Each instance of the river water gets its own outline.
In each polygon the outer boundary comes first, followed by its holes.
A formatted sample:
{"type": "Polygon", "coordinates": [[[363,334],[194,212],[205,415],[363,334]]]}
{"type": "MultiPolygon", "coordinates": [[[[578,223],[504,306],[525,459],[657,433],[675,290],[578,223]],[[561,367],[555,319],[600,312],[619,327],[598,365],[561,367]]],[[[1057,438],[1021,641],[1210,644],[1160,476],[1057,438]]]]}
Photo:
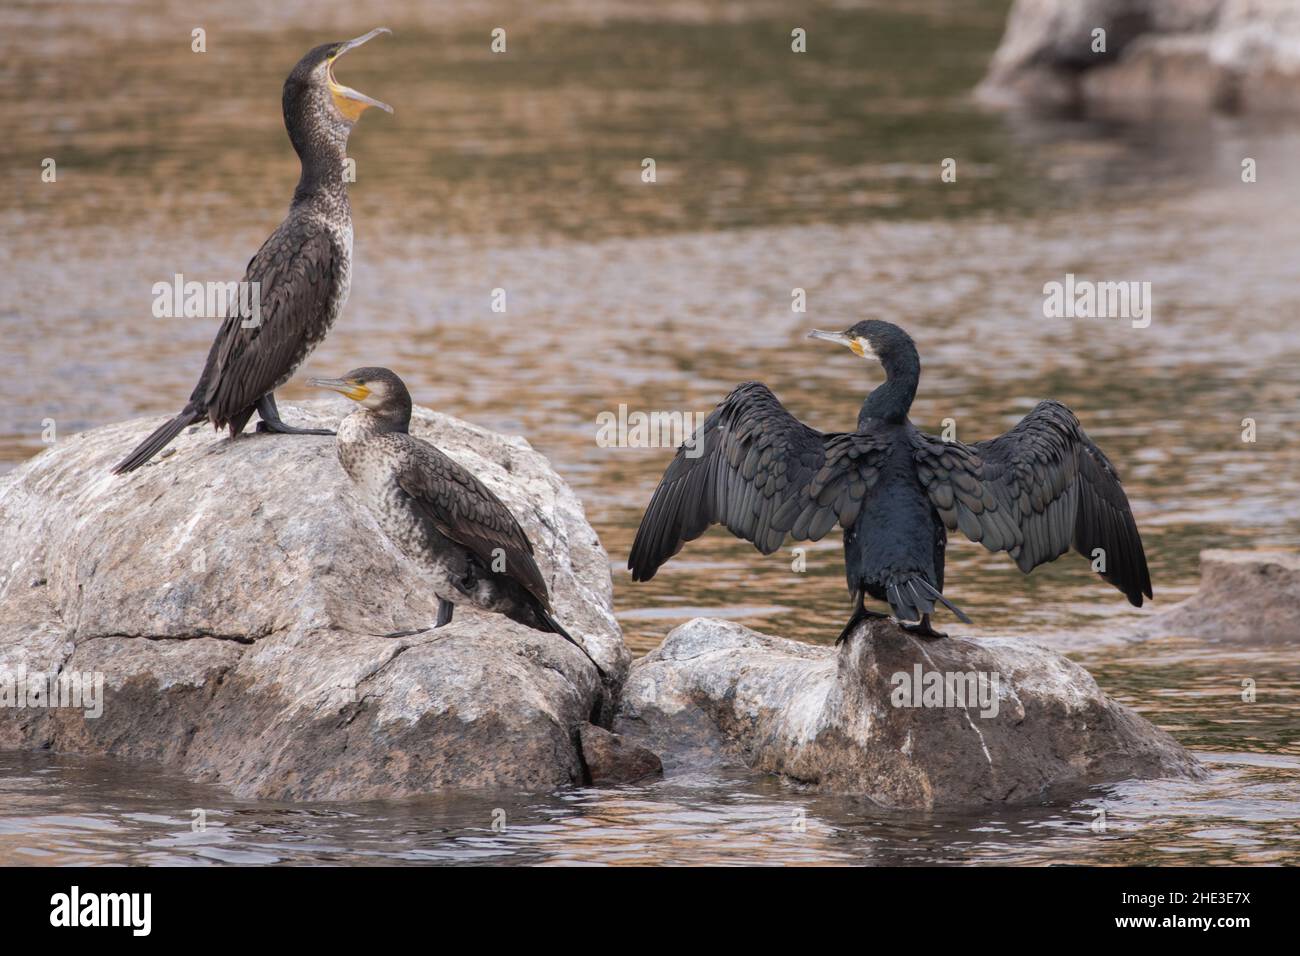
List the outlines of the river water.
{"type": "MultiPolygon", "coordinates": [[[[602,447],[596,439],[602,411],[707,411],[739,380],[762,379],[810,425],[845,430],[880,371],[804,334],[878,316],[905,326],[917,341],[925,368],[912,420],[934,432],[949,418],[964,441],[1000,433],[1044,396],[1066,401],[1121,469],[1147,546],[1159,610],[1194,591],[1201,548],[1295,547],[1300,541],[1300,293],[1295,262],[1300,232],[1300,127],[1282,120],[1023,116],[984,112],[968,97],[1000,35],[1006,4],[938,0],[849,3],[811,13],[795,2],[547,5],[372,3],[358,22],[346,3],[232,3],[198,23],[182,4],[18,2],[0,9],[0,88],[14,134],[0,141],[0,320],[6,400],[0,407],[0,469],[38,453],[47,419],[64,435],[115,420],[177,411],[193,384],[214,329],[207,320],[152,318],[153,283],[173,277],[232,280],[284,211],[297,174],[278,111],[282,76],[307,47],[385,24],[396,32],[340,62],[339,79],[395,106],[394,116],[368,114],[353,136],[355,255],[352,295],[342,320],[280,397],[307,398],[303,379],[376,363],[396,368],[419,402],[530,440],[577,490],[611,558],[619,620],[636,655],[687,618],[711,614],[805,641],[829,643],[848,612],[837,541],[810,545],[800,574],[788,550],[766,558],[720,531],[691,544],[650,583],[633,586],[622,566],[638,520],[671,449],[602,447]],[[1043,285],[1066,278],[1151,282],[1152,320],[1043,318],[1043,285]],[[506,27],[507,54],[491,54],[488,33],[506,27]],[[808,54],[789,52],[794,26],[808,31],[808,54]],[[207,30],[207,53],[190,51],[194,27],[207,30]],[[956,158],[957,182],[940,181],[940,162],[956,158]],[[1259,181],[1242,183],[1243,158],[1256,160],[1259,181]],[[57,160],[57,182],[40,179],[44,157],[57,160]],[[657,182],[641,182],[643,158],[655,158],[657,182]],[[507,313],[492,311],[493,289],[506,290],[507,313]],[[806,290],[806,313],[792,311],[793,289],[806,290]]],[[[1143,618],[1073,555],[1023,578],[1011,563],[962,540],[950,544],[947,593],[976,620],[952,633],[1022,635],[1068,651],[1114,696],[1173,733],[1210,765],[1209,782],[1122,783],[1029,807],[956,815],[898,813],[739,775],[679,777],[647,786],[542,796],[459,794],[391,805],[245,803],[154,769],[63,755],[0,754],[1,862],[1276,862],[1295,858],[1300,840],[1300,673],[1293,645],[1236,647],[1175,637],[1126,640],[1143,618]],[[1258,700],[1241,702],[1242,679],[1256,680],[1258,700]]]]}

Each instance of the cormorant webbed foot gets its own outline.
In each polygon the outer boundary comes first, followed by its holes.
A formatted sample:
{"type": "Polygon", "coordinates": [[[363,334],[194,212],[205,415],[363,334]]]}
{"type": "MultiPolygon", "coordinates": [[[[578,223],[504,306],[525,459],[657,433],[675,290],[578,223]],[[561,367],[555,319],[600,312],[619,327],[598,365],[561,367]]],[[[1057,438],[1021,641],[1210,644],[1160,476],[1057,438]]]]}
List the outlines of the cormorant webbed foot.
{"type": "Polygon", "coordinates": [[[332,436],[336,435],[336,431],[325,429],[312,429],[289,426],[281,421],[271,422],[264,420],[258,422],[256,429],[258,433],[276,433],[281,434],[304,435],[332,436]]]}
{"type": "Polygon", "coordinates": [[[870,610],[860,605],[856,610],[835,641],[837,647],[848,639],[860,624],[867,620],[887,618],[887,614],[870,610]]]}
{"type": "Polygon", "coordinates": [[[270,393],[258,400],[256,407],[261,420],[257,423],[256,432],[263,433],[333,436],[337,432],[327,429],[317,429],[301,428],[288,425],[280,419],[274,398],[270,393]]]}
{"type": "Polygon", "coordinates": [[[924,615],[919,623],[911,624],[901,623],[900,626],[904,631],[917,636],[933,640],[940,639],[948,637],[947,633],[935,631],[930,624],[930,615],[924,615]]]}

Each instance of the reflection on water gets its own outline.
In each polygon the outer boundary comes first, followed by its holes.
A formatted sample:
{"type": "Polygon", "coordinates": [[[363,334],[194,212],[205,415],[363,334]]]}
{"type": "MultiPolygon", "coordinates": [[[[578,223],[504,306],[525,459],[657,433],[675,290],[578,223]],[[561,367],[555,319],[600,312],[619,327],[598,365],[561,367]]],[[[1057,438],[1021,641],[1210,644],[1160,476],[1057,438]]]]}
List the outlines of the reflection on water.
{"type": "Polygon", "coordinates": [[[1253,755],[1210,761],[1211,779],[1196,784],[1163,781],[1098,788],[1047,804],[967,813],[906,813],[884,810],[857,799],[801,793],[772,781],[733,774],[684,774],[649,786],[573,790],[549,796],[458,794],[400,803],[288,805],[234,801],[197,786],[110,762],[37,754],[0,754],[0,861],[51,865],[107,863],[157,864],[665,864],[1039,864],[1282,863],[1300,853],[1300,837],[1294,825],[1294,787],[1300,780],[1300,760],[1253,755]]]}
{"type": "MultiPolygon", "coordinates": [[[[681,619],[711,613],[807,641],[827,642],[847,613],[838,542],[810,546],[806,574],[793,573],[788,550],[765,559],[721,531],[693,543],[650,583],[632,587],[621,563],[669,450],[598,448],[596,415],[619,408],[706,411],[738,381],[761,377],[800,416],[821,429],[847,428],[879,371],[802,336],[809,327],[842,327],[868,315],[896,320],[914,333],[925,367],[913,419],[932,431],[950,417],[965,441],[1001,432],[1043,396],[1067,401],[1123,471],[1145,537],[1160,605],[1191,593],[1201,547],[1300,544],[1300,338],[1295,331],[1300,203],[1295,178],[1300,129],[1223,120],[1142,125],[984,114],[966,98],[1000,32],[1005,3],[889,0],[810,11],[795,3],[553,4],[539,15],[526,4],[369,4],[362,23],[348,4],[228,4],[207,22],[209,53],[189,52],[190,12],[142,1],[111,5],[15,2],[0,12],[0,87],[15,134],[0,141],[1,374],[0,469],[39,452],[45,418],[65,434],[134,415],[173,413],[188,395],[213,332],[210,322],[151,319],[152,284],[172,277],[232,280],[284,211],[297,171],[278,116],[282,74],[308,46],[385,23],[396,31],[340,66],[342,80],[394,104],[395,116],[368,116],[354,135],[356,252],[352,298],[339,325],[282,396],[304,398],[303,378],[372,363],[396,367],[420,402],[529,438],[576,488],[612,559],[620,618],[633,651],[645,652],[681,619]],[[1153,323],[1042,319],[1042,285],[1066,275],[1152,282],[1153,323]],[[498,23],[509,29],[509,54],[490,55],[486,35],[498,23]],[[789,53],[791,23],[808,30],[809,54],[789,53]],[[1259,183],[1240,183],[1241,157],[1258,160],[1259,183]],[[39,181],[43,156],[57,158],[58,183],[39,181]],[[958,159],[957,183],[938,181],[943,158],[958,159]],[[508,290],[508,313],[490,311],[494,288],[508,290]],[[658,182],[639,181],[645,156],[656,158],[658,182]],[[791,312],[793,288],[807,290],[808,313],[791,312]],[[1257,420],[1258,443],[1240,441],[1246,417],[1257,420]]],[[[1085,639],[1065,643],[1105,687],[1215,760],[1213,783],[1112,788],[1108,835],[1087,829],[1096,795],[976,821],[904,817],[757,782],[709,779],[542,799],[447,799],[406,807],[287,808],[232,803],[172,781],[69,758],[6,757],[0,780],[17,802],[0,817],[0,861],[49,852],[59,859],[459,859],[1050,860],[1269,859],[1295,840],[1296,682],[1285,668],[1178,641],[1119,647],[1085,639]],[[1272,667],[1271,693],[1246,709],[1234,689],[1272,667]],[[500,836],[486,829],[484,808],[501,805],[517,823],[500,836]],[[188,836],[188,806],[211,807],[209,833],[188,836]],[[808,807],[808,832],[796,839],[784,824],[796,806],[808,807]]],[[[1023,578],[1011,563],[958,540],[950,547],[949,590],[984,632],[1118,634],[1141,617],[1072,558],[1023,578]]]]}

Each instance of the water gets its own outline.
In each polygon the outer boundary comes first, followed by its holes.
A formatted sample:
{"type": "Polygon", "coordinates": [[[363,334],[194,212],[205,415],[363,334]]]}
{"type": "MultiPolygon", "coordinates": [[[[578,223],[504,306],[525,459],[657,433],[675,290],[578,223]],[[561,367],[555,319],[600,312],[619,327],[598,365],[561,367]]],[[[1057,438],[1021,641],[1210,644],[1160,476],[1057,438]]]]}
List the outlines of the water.
{"type": "MultiPolygon", "coordinates": [[[[578,491],[611,558],[620,621],[634,654],[650,650],[675,623],[707,613],[806,641],[828,643],[848,613],[837,542],[810,545],[806,573],[794,574],[789,550],[766,558],[720,531],[692,544],[649,584],[632,586],[621,564],[669,450],[598,448],[596,415],[627,407],[705,412],[737,382],[758,377],[810,425],[845,429],[880,372],[803,334],[873,316],[900,322],[916,337],[925,369],[912,419],[933,432],[949,417],[965,441],[1002,432],[1043,396],[1066,401],[1121,468],[1148,548],[1159,609],[1193,592],[1200,549],[1300,544],[1300,334],[1296,334],[1300,128],[1285,121],[1050,119],[983,112],[967,98],[1001,32],[1004,3],[876,1],[810,13],[800,4],[558,4],[495,3],[488,17],[457,5],[371,4],[360,22],[345,4],[229,4],[205,22],[209,53],[190,53],[191,13],[141,3],[9,3],[0,14],[0,82],[14,134],[1,141],[0,349],[0,469],[38,453],[45,418],[63,435],[130,416],[175,412],[192,386],[213,331],[208,321],[152,319],[152,284],[172,277],[232,280],[284,211],[297,172],[279,117],[279,83],[308,46],[385,24],[396,32],[341,61],[341,80],[395,105],[395,116],[367,116],[354,136],[356,252],[353,293],[342,321],[281,397],[307,398],[302,380],[370,363],[394,366],[420,402],[530,439],[578,491]],[[1122,320],[1044,320],[1042,286],[1070,272],[1087,279],[1151,281],[1155,318],[1144,330],[1122,320]],[[487,32],[506,26],[509,54],[489,54],[487,32]],[[809,54],[789,53],[791,25],[808,30],[809,54]],[[40,182],[39,158],[58,160],[58,183],[40,182]],[[1257,159],[1259,182],[1239,181],[1244,156],[1257,159]],[[957,158],[957,183],[938,181],[943,158],[957,158]],[[644,157],[656,158],[658,183],[639,181],[644,157]],[[807,314],[791,312],[792,288],[807,290],[807,314]],[[490,311],[494,288],[507,289],[508,313],[490,311]],[[1258,442],[1241,442],[1242,419],[1256,419],[1258,442]]],[[[898,814],[739,776],[676,778],[646,787],[540,796],[442,796],[405,804],[301,806],[238,802],[167,774],[69,756],[0,754],[0,861],[653,862],[1274,862],[1297,852],[1300,678],[1292,649],[1244,650],[1174,636],[1135,645],[1122,639],[1143,619],[1072,556],[1023,578],[1009,561],[957,540],[949,548],[948,592],[977,622],[953,633],[1022,634],[1069,651],[1109,692],[1173,733],[1213,768],[1209,783],[1142,783],[1059,796],[1043,806],[969,815],[898,814]],[[208,832],[190,833],[191,808],[207,810],[208,832]],[[1243,677],[1259,685],[1257,703],[1239,701],[1243,677]],[[496,808],[507,811],[505,832],[490,829],[496,808]],[[1105,800],[1107,832],[1090,828],[1105,800]]]]}
{"type": "Polygon", "coordinates": [[[67,864],[453,864],[877,864],[884,865],[985,863],[1198,864],[1294,862],[1299,836],[1294,825],[1294,787],[1300,760],[1259,755],[1210,759],[1214,772],[1209,782],[1126,784],[1040,806],[1003,808],[975,813],[906,813],[884,810],[858,799],[798,793],[772,780],[732,774],[679,776],[651,785],[606,789],[576,789],[544,798],[505,794],[437,795],[419,801],[302,805],[236,801],[166,775],[96,759],[0,753],[0,790],[6,801],[0,821],[0,856],[6,863],[67,864]]]}

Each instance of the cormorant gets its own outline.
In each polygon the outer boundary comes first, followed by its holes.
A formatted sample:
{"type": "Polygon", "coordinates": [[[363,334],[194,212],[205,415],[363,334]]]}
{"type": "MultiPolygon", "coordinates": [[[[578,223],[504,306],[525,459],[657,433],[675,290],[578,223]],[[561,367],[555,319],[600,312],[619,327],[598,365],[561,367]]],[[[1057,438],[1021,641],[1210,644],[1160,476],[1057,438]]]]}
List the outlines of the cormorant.
{"type": "Polygon", "coordinates": [[[836,643],[844,641],[863,619],[887,616],[865,608],[865,595],[887,603],[906,629],[926,637],[945,637],[929,625],[937,601],[968,624],[968,617],[942,595],[947,531],[957,530],[993,551],[1007,551],[1024,573],[1065,553],[1072,546],[1090,560],[1102,559],[1100,575],[1138,607],[1153,593],[1141,539],[1116,470],[1063,403],[1043,400],[1004,436],[967,445],[926,435],[907,420],[922,368],[915,345],[906,332],[885,321],[859,322],[844,332],[813,331],[808,336],[837,343],[882,364],[887,378],[864,400],[855,432],[823,434],[797,421],[763,383],[741,383],[707,418],[693,445],[680,447],[657,487],[641,521],[627,564],[635,581],[650,580],[663,563],[716,522],[770,555],[787,539],[819,540],[837,524],[843,529],[847,579],[855,610],[836,643]]]}
{"type": "MultiPolygon", "coordinates": [[[[365,505],[393,544],[431,575],[439,602],[435,628],[450,623],[456,603],[468,603],[482,610],[498,613],[536,630],[560,635],[584,653],[604,678],[606,674],[582,646],[554,618],[545,581],[535,561],[531,543],[509,509],[475,476],[427,441],[408,434],[413,403],[401,378],[385,367],[357,368],[338,379],[311,379],[308,384],[337,391],[362,406],[339,424],[336,445],[339,459],[365,505]]],[[[421,629],[388,636],[419,633],[421,629]]]]}
{"type": "Polygon", "coordinates": [[[332,327],[349,293],[353,231],[344,175],[345,153],[350,131],[366,109],[374,106],[391,113],[389,106],[335,81],[333,66],[338,58],[389,29],[379,28],[353,40],[316,46],[297,63],[283,84],[282,105],[286,130],[301,163],[301,175],[286,217],[249,262],[243,281],[258,292],[259,316],[227,315],[212,345],[199,381],[183,411],[156,430],[114,468],[115,473],[128,472],[144,464],[189,425],[207,418],[217,430],[228,426],[233,439],[240,433],[255,410],[260,414],[258,430],[292,434],[332,434],[328,431],[294,428],[280,421],[273,392],[283,385],[332,327]]]}

